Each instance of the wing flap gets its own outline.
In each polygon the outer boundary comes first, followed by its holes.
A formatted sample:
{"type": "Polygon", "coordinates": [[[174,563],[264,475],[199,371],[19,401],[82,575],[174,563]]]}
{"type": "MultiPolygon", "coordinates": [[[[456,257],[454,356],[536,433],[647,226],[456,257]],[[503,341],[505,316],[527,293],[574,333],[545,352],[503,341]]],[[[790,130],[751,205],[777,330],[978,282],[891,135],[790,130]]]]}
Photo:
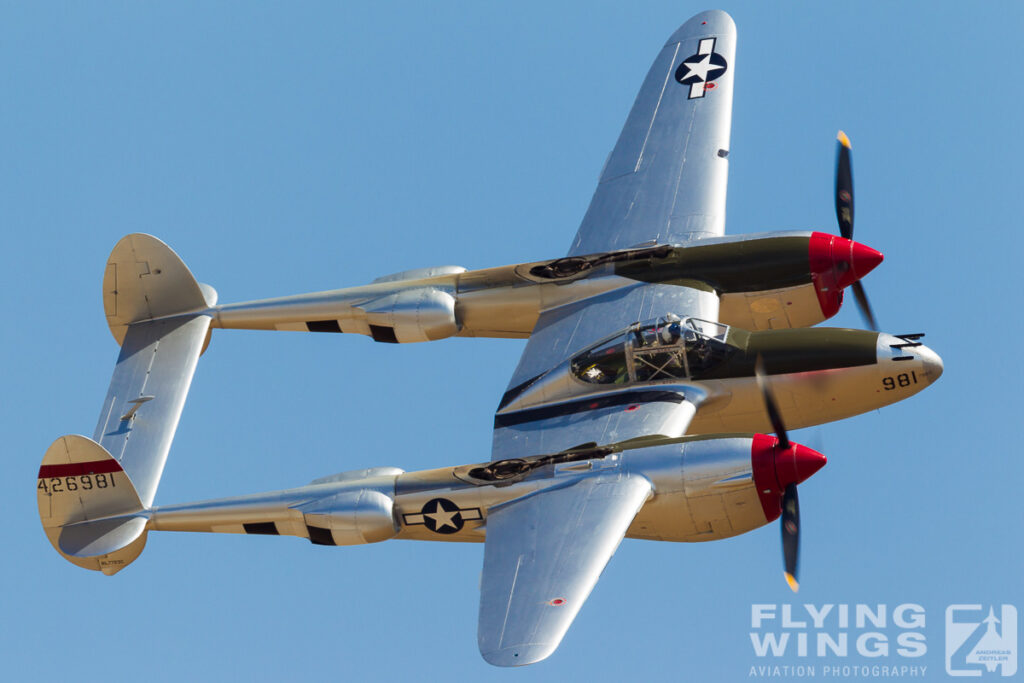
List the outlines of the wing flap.
{"type": "Polygon", "coordinates": [[[488,513],[477,642],[485,660],[497,666],[520,666],[539,661],[550,655],[557,647],[624,536],[633,519],[652,491],[648,479],[615,471],[589,474],[490,509],[488,513]]]}

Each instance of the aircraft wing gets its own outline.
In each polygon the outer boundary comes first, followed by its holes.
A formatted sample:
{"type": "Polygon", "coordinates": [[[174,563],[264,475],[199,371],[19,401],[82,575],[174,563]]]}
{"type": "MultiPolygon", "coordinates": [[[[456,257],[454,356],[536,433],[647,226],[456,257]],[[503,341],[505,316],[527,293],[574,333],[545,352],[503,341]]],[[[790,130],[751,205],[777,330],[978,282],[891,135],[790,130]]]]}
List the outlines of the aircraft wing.
{"type": "MultiPolygon", "coordinates": [[[[724,234],[726,192],[736,36],[735,25],[726,12],[708,10],[691,18],[670,37],[651,67],[618,140],[603,169],[599,183],[570,251],[570,255],[588,254],[652,244],[677,244],[724,234]]],[[[689,414],[681,416],[666,400],[639,408],[645,415],[614,423],[612,413],[592,411],[512,426],[500,410],[537,378],[588,346],[637,322],[672,314],[717,321],[720,303],[715,292],[679,285],[635,283],[590,298],[542,311],[496,415],[492,458],[499,459],[552,451],[592,441],[603,443],[652,434],[681,433],[692,418],[694,405],[691,400],[689,414]]]]}
{"type": "Polygon", "coordinates": [[[596,190],[570,250],[569,255],[589,254],[651,244],[677,244],[724,234],[729,143],[730,137],[736,33],[734,22],[724,11],[707,11],[693,17],[673,34],[656,58],[642,86],[618,140],[605,165],[596,190]]]}
{"type": "Polygon", "coordinates": [[[477,642],[484,659],[497,666],[520,666],[547,658],[557,647],[638,512],[652,491],[648,479],[614,470],[584,475],[493,508],[488,512],[477,642]]]}

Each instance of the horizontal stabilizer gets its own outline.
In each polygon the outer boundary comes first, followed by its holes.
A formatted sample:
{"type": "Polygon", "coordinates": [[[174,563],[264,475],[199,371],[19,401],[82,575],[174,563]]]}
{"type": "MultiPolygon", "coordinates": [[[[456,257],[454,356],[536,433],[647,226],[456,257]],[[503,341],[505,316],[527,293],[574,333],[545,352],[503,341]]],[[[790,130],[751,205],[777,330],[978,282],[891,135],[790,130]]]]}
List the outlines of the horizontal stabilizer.
{"type": "Polygon", "coordinates": [[[136,323],[129,326],[121,348],[94,437],[120,463],[138,491],[143,504],[148,507],[152,503],[210,324],[210,316],[193,315],[136,323]]]}

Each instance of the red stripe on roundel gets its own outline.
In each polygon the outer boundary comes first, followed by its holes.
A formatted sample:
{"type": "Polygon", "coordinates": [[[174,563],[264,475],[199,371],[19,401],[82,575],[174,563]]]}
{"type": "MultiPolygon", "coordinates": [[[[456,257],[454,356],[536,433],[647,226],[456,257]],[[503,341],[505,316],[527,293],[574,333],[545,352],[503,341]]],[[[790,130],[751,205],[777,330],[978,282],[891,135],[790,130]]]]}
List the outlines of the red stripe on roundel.
{"type": "Polygon", "coordinates": [[[39,471],[38,478],[64,477],[117,472],[123,471],[122,467],[116,460],[110,459],[78,463],[52,465],[42,465],[39,471]]]}

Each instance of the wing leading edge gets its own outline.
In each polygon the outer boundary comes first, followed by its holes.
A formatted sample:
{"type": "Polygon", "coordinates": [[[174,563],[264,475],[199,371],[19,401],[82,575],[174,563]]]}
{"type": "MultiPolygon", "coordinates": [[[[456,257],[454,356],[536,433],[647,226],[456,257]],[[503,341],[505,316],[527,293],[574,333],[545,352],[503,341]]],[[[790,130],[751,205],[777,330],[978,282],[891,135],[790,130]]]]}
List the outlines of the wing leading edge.
{"type": "Polygon", "coordinates": [[[577,255],[622,249],[650,243],[675,244],[724,234],[726,194],[736,40],[736,26],[729,15],[718,10],[700,13],[682,25],[662,48],[645,79],[618,140],[602,172],[599,183],[569,253],[577,255]]]}
{"type": "Polygon", "coordinates": [[[550,655],[557,647],[638,512],[651,493],[651,484],[646,478],[614,470],[584,475],[493,508],[488,514],[477,643],[485,660],[497,666],[520,666],[539,661],[550,655]]]}

